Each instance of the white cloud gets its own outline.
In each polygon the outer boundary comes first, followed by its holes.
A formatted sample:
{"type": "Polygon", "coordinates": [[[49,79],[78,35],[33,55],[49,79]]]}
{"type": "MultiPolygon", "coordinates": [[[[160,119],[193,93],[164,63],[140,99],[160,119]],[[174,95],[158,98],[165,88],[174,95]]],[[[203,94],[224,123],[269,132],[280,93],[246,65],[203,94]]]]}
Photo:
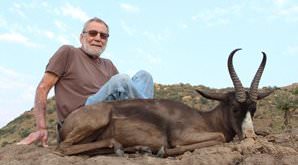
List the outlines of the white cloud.
{"type": "Polygon", "coordinates": [[[74,6],[68,3],[67,4],[61,7],[61,11],[64,16],[69,16],[73,18],[81,21],[82,22],[88,21],[89,17],[81,8],[77,7],[74,6]]]}
{"type": "Polygon", "coordinates": [[[140,12],[140,11],[139,7],[135,6],[131,4],[125,3],[121,3],[120,6],[120,8],[127,12],[132,13],[136,13],[140,12]]]}
{"type": "Polygon", "coordinates": [[[65,44],[70,44],[70,42],[65,36],[61,35],[57,36],[56,37],[56,38],[60,44],[64,45],[65,44]]]}
{"type": "Polygon", "coordinates": [[[14,3],[13,5],[9,10],[13,13],[18,15],[24,18],[25,16],[26,18],[26,16],[22,9],[22,4],[18,3],[14,3]]]}
{"type": "Polygon", "coordinates": [[[128,35],[133,36],[136,32],[137,31],[133,28],[127,25],[128,24],[124,21],[121,21],[121,26],[122,28],[128,35]]]}
{"type": "Polygon", "coordinates": [[[10,90],[18,90],[20,88],[25,89],[29,86],[31,86],[30,83],[25,83],[26,79],[28,79],[28,76],[23,75],[19,73],[12,69],[7,68],[0,66],[0,89],[3,90],[9,89],[10,90]]]}
{"type": "MultiPolygon", "coordinates": [[[[28,33],[32,35],[37,36],[40,38],[44,37],[44,39],[42,39],[46,42],[49,41],[49,40],[58,42],[60,44],[69,44],[76,43],[76,42],[78,39],[78,37],[74,38],[72,33],[70,34],[64,35],[67,34],[63,32],[69,27],[63,23],[59,21],[54,21],[54,24],[58,27],[58,31],[61,31],[59,32],[55,32],[51,30],[47,29],[40,29],[39,27],[31,26],[29,25],[22,29],[18,29],[21,30],[22,30],[23,33],[28,33]],[[70,38],[72,39],[69,39],[70,38]]],[[[25,40],[29,40],[23,36],[24,37],[19,37],[19,42],[23,43],[25,40]]],[[[40,42],[38,46],[41,47],[42,45],[41,46],[40,42]]],[[[1,39],[1,33],[0,35],[0,41],[1,39]]],[[[5,37],[8,38],[10,37],[5,37]]],[[[16,31],[18,31],[17,29],[16,31]]]]}
{"type": "Polygon", "coordinates": [[[278,18],[279,18],[286,21],[287,22],[298,22],[298,5],[292,5],[289,7],[279,8],[275,10],[273,10],[273,17],[278,18]]]}
{"type": "Polygon", "coordinates": [[[49,6],[50,5],[46,2],[41,2],[41,6],[45,7],[43,8],[48,8],[49,6]]]}
{"type": "Polygon", "coordinates": [[[22,5],[18,3],[13,3],[13,7],[16,8],[20,9],[22,5]]]}
{"type": "Polygon", "coordinates": [[[1,78],[4,74],[5,77],[9,76],[8,77],[18,78],[16,77],[20,76],[17,72],[11,69],[10,69],[0,66],[0,74],[2,75],[1,78]]]}
{"type": "Polygon", "coordinates": [[[54,23],[57,28],[62,31],[66,31],[67,27],[68,26],[64,23],[58,20],[55,20],[54,23]]]}
{"type": "Polygon", "coordinates": [[[44,33],[45,36],[50,39],[53,39],[55,35],[54,34],[53,32],[45,30],[44,33]]]}
{"type": "Polygon", "coordinates": [[[77,33],[74,33],[70,34],[70,38],[69,36],[71,43],[68,43],[75,46],[80,46],[81,44],[79,39],[79,35],[77,33]]]}
{"type": "Polygon", "coordinates": [[[208,26],[224,25],[229,23],[231,21],[230,19],[235,16],[239,15],[242,7],[240,5],[236,5],[234,6],[233,6],[225,8],[221,8],[217,7],[213,9],[211,9],[205,10],[194,16],[192,16],[192,20],[201,22],[208,26]]]}
{"type": "Polygon", "coordinates": [[[37,47],[41,46],[31,41],[25,36],[17,32],[10,32],[8,33],[4,33],[0,34],[0,41],[5,41],[10,42],[17,43],[30,47],[37,47]]]}
{"type": "Polygon", "coordinates": [[[295,6],[291,6],[287,8],[282,8],[276,11],[275,14],[281,16],[295,16],[293,15],[297,16],[298,12],[298,5],[293,5],[295,6]]]}
{"type": "Polygon", "coordinates": [[[293,15],[298,16],[295,14],[298,14],[298,5],[294,5],[296,6],[287,7],[289,8],[280,9],[276,11],[276,14],[282,16],[295,16],[293,15]]]}
{"type": "Polygon", "coordinates": [[[161,42],[165,41],[169,39],[171,35],[170,31],[167,29],[165,29],[165,30],[158,33],[151,32],[147,31],[143,32],[143,35],[147,40],[152,41],[155,43],[159,44],[161,42]]]}
{"type": "Polygon", "coordinates": [[[0,120],[0,127],[1,127],[8,122],[12,120],[26,110],[27,110],[33,106],[34,95],[35,91],[34,93],[36,87],[34,82],[33,81],[33,76],[29,75],[25,75],[16,71],[12,69],[1,66],[0,67],[0,104],[1,106],[0,111],[0,115],[2,118],[0,120]]]}
{"type": "Polygon", "coordinates": [[[29,2],[18,3],[14,3],[13,7],[14,6],[16,8],[22,9],[20,8],[25,9],[34,9],[40,7],[41,3],[36,1],[30,1],[32,2],[27,3],[29,2]]]}
{"type": "Polygon", "coordinates": [[[287,0],[273,0],[273,3],[277,5],[281,6],[287,3],[287,0]]]}
{"type": "MultiPolygon", "coordinates": [[[[16,96],[15,100],[19,100],[17,99],[19,98],[23,100],[32,100],[34,93],[35,87],[31,82],[27,82],[33,79],[33,77],[29,75],[24,75],[15,71],[15,70],[1,66],[0,67],[0,85],[1,93],[0,95],[7,95],[8,98],[9,96],[9,95],[14,93],[18,93],[16,96]]],[[[3,97],[0,98],[4,99],[3,97]]]]}
{"type": "Polygon", "coordinates": [[[34,36],[32,35],[37,36],[40,37],[38,38],[45,37],[47,39],[55,39],[55,33],[49,30],[45,29],[40,29],[40,28],[29,25],[26,25],[28,26],[21,28],[23,29],[17,28],[16,32],[17,30],[18,32],[18,29],[22,31],[20,32],[27,33],[32,33],[29,35],[34,36]]]}

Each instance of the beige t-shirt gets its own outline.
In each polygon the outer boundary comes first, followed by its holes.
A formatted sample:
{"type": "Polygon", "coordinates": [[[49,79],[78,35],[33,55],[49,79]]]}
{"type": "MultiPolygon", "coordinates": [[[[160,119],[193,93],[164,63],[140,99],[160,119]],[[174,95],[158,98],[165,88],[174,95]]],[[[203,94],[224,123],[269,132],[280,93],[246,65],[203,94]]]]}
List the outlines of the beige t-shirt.
{"type": "Polygon", "coordinates": [[[111,61],[107,59],[99,58],[93,58],[85,53],[81,48],[77,48],[68,45],[64,45],[58,49],[58,50],[53,56],[46,67],[46,72],[49,72],[53,73],[59,77],[59,79],[55,85],[55,95],[57,111],[58,119],[61,121],[65,119],[71,112],[84,105],[85,102],[88,97],[89,96],[97,92],[103,85],[106,82],[114,75],[118,73],[118,71],[111,61]]]}

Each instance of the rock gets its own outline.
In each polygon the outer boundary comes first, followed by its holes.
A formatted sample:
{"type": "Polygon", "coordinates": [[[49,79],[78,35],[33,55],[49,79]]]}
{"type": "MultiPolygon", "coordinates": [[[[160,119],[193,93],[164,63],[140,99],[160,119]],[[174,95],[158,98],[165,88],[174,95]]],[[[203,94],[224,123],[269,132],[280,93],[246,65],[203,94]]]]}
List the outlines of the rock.
{"type": "Polygon", "coordinates": [[[186,96],[182,97],[182,99],[183,102],[188,102],[192,100],[192,97],[190,96],[186,96]]]}
{"type": "Polygon", "coordinates": [[[268,154],[261,154],[257,155],[253,155],[244,159],[243,164],[248,165],[275,165],[276,163],[276,161],[274,157],[268,154]]]}

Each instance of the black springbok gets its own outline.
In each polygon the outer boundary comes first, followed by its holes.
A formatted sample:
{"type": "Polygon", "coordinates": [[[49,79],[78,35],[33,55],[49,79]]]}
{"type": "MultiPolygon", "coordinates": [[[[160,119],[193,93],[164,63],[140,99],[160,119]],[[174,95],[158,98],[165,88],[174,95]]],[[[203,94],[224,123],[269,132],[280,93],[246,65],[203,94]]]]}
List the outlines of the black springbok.
{"type": "Polygon", "coordinates": [[[149,148],[154,153],[161,153],[167,156],[181,154],[187,151],[191,151],[198,148],[210,146],[233,140],[235,134],[241,139],[255,136],[252,122],[252,118],[256,110],[256,102],[261,99],[269,95],[272,91],[262,92],[258,92],[258,85],[266,63],[266,55],[263,51],[263,59],[248,90],[243,87],[234,69],[232,61],[235,53],[241,49],[236,49],[229,54],[228,63],[228,68],[235,90],[227,93],[209,93],[198,90],[196,91],[206,98],[219,101],[219,105],[212,110],[206,112],[202,112],[189,107],[182,103],[164,99],[132,100],[105,102],[80,108],[69,115],[66,119],[61,130],[62,142],[57,148],[64,154],[69,155],[91,152],[103,153],[111,151],[121,154],[124,151],[134,151],[139,149],[144,150],[149,148]]]}

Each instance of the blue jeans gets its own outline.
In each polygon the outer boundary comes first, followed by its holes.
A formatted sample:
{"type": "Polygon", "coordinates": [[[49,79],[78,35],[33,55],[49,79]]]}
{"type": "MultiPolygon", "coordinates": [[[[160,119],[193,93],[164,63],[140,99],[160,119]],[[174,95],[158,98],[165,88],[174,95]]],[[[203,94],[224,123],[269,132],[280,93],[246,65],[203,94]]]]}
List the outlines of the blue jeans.
{"type": "Polygon", "coordinates": [[[99,102],[115,100],[133,99],[137,98],[144,99],[148,99],[153,98],[154,90],[154,86],[152,76],[147,72],[142,70],[138,72],[130,79],[129,75],[123,74],[119,74],[115,75],[101,87],[97,93],[88,97],[85,103],[85,105],[89,105],[98,103],[99,102]]]}

